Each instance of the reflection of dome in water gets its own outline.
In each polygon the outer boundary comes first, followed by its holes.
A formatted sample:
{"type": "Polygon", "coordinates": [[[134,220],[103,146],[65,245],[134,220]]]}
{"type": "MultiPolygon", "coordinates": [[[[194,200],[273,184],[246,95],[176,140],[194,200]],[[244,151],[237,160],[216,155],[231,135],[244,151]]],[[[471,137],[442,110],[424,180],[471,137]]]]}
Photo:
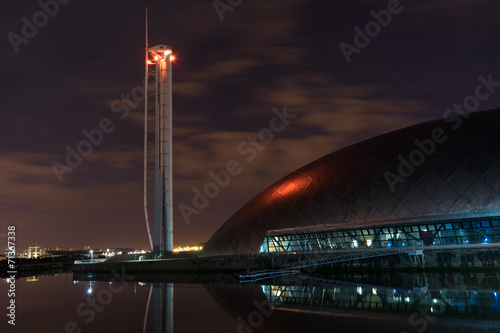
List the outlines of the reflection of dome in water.
{"type": "MultiPolygon", "coordinates": [[[[297,170],[275,183],[252,199],[232,216],[209,240],[204,249],[205,253],[258,253],[268,231],[287,233],[307,232],[313,230],[326,230],[347,229],[386,225],[418,225],[423,223],[486,217],[492,218],[500,214],[500,110],[490,110],[471,114],[469,118],[441,119],[416,125],[372,138],[327,155],[297,170]]],[[[428,232],[436,229],[429,227],[416,232],[428,232]]],[[[469,242],[469,238],[460,241],[469,242]]]]}

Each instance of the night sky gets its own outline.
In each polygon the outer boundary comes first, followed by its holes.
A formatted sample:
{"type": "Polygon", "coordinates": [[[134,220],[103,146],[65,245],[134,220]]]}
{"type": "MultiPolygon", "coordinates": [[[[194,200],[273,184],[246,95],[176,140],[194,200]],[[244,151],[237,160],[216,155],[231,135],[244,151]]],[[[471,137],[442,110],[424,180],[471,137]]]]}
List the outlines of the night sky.
{"type": "MultiPolygon", "coordinates": [[[[2,96],[0,103],[0,236],[5,237],[8,225],[16,225],[18,253],[36,243],[44,247],[130,247],[149,248],[143,208],[143,105],[138,93],[144,77],[144,7],[149,7],[150,45],[168,44],[177,58],[173,66],[174,155],[174,245],[194,244],[205,241],[240,207],[266,187],[296,169],[326,154],[373,136],[442,116],[446,110],[473,93],[480,75],[500,82],[500,27],[498,23],[499,3],[492,0],[384,1],[352,0],[347,1],[315,0],[218,0],[219,14],[210,0],[128,1],[95,1],[59,0],[58,7],[48,6],[51,16],[37,13],[42,10],[37,1],[5,0],[0,11],[2,96]],[[234,159],[241,170],[205,207],[186,219],[179,210],[181,203],[193,207],[194,188],[202,190],[212,179],[209,174],[221,172],[234,159]],[[58,179],[52,164],[66,165],[67,149],[76,149],[88,132],[98,128],[104,121],[107,131],[87,155],[74,162],[58,179]],[[272,118],[285,109],[290,116],[287,123],[269,136],[272,118]],[[368,24],[371,36],[354,38],[376,15],[385,26],[368,24]],[[266,143],[248,142],[260,132],[266,143]],[[29,28],[35,17],[37,31],[29,28]]],[[[499,91],[480,103],[479,109],[500,107],[499,91]]]]}

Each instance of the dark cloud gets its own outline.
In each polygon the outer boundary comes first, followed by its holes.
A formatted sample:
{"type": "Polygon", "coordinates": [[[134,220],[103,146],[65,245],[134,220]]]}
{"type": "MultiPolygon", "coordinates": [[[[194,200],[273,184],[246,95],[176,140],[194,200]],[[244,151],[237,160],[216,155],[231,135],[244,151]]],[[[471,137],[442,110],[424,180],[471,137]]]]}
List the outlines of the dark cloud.
{"type": "MultiPolygon", "coordinates": [[[[369,11],[386,9],[387,2],[363,0],[337,2],[318,0],[244,1],[220,21],[211,1],[157,1],[72,2],[60,7],[59,13],[15,54],[6,36],[10,32],[21,33],[23,15],[29,18],[40,9],[36,1],[24,2],[9,1],[0,15],[0,28],[4,37],[1,51],[3,84],[0,105],[0,213],[1,227],[13,222],[19,226],[21,248],[37,243],[43,246],[148,246],[142,203],[143,106],[138,102],[123,120],[112,109],[112,104],[132,92],[143,81],[144,59],[144,5],[149,5],[150,43],[171,45],[177,57],[174,69],[174,137],[175,245],[205,241],[238,208],[264,188],[299,167],[326,154],[364,139],[422,121],[441,117],[444,110],[473,92],[478,76],[490,73],[499,81],[498,64],[500,50],[496,45],[498,30],[496,15],[497,3],[492,1],[401,1],[404,11],[393,16],[388,26],[347,63],[339,46],[342,41],[353,44],[355,26],[363,28],[373,18],[369,11]],[[193,216],[189,225],[184,222],[176,206],[191,202],[194,188],[201,188],[211,180],[209,173],[222,171],[231,159],[239,162],[241,171],[199,215],[193,216]],[[65,146],[75,147],[83,138],[82,130],[96,129],[103,118],[109,118],[115,127],[82,163],[60,183],[51,166],[52,161],[64,162],[66,155],[65,146]],[[250,162],[238,150],[238,146],[269,125],[274,109],[282,110],[284,106],[296,117],[250,162]]],[[[480,108],[499,106],[500,94],[493,94],[480,108]]]]}

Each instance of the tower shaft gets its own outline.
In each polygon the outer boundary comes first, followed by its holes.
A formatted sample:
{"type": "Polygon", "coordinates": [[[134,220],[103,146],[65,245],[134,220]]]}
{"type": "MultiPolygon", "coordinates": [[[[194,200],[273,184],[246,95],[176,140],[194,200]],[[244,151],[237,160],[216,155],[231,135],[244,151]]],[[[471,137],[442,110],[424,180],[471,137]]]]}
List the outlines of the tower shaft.
{"type": "Polygon", "coordinates": [[[173,250],[173,218],[172,185],[172,74],[171,48],[165,45],[159,45],[147,49],[145,88],[145,147],[144,151],[145,213],[153,252],[158,253],[173,250]],[[153,231],[149,229],[153,221],[153,231]]]}

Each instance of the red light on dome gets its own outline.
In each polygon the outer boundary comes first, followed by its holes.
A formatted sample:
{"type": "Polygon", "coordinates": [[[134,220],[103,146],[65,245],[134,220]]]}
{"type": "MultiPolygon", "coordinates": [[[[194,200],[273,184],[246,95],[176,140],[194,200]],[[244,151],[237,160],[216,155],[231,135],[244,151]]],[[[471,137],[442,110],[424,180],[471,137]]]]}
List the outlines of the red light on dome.
{"type": "Polygon", "coordinates": [[[282,195],[285,196],[286,196],[294,191],[296,188],[297,187],[295,183],[291,182],[284,184],[277,189],[277,192],[282,195]]]}
{"type": "Polygon", "coordinates": [[[284,196],[286,196],[294,192],[299,192],[306,188],[311,183],[312,179],[310,176],[305,176],[296,178],[292,181],[290,181],[281,185],[281,186],[275,191],[284,196]]]}

